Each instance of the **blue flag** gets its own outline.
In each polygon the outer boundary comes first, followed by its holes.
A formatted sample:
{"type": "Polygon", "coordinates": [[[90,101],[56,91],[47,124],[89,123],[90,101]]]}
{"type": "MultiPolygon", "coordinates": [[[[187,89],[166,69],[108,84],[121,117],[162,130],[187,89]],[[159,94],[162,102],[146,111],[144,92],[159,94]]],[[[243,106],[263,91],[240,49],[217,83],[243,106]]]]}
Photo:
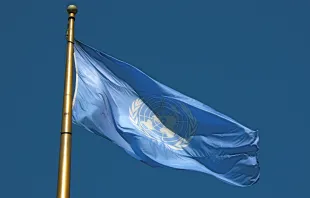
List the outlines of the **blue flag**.
{"type": "Polygon", "coordinates": [[[228,183],[239,186],[249,186],[257,182],[259,178],[259,166],[257,158],[259,136],[257,132],[250,129],[196,100],[180,93],[160,83],[133,66],[88,46],[76,40],[74,52],[76,71],[76,88],[73,103],[73,123],[83,127],[91,132],[108,139],[124,149],[131,156],[153,167],[169,167],[179,169],[197,171],[209,174],[228,183]]]}

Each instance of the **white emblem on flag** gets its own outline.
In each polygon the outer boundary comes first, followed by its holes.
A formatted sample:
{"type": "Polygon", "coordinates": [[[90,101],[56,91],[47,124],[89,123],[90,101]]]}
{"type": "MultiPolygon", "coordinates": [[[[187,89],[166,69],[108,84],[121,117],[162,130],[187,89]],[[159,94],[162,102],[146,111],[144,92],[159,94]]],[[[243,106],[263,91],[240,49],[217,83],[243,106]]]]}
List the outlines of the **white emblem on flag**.
{"type": "Polygon", "coordinates": [[[164,143],[168,147],[172,149],[178,150],[182,149],[188,145],[197,128],[197,122],[188,108],[183,104],[176,102],[172,100],[159,98],[153,98],[145,99],[144,101],[138,98],[139,99],[134,100],[129,110],[129,118],[134,125],[142,132],[148,137],[154,140],[164,143]]]}

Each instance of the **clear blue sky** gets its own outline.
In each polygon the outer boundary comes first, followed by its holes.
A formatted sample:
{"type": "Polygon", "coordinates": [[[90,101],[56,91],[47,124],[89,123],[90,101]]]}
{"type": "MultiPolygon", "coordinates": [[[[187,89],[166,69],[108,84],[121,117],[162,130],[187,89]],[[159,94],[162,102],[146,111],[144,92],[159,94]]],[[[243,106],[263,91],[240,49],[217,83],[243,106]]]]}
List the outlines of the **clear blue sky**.
{"type": "Polygon", "coordinates": [[[134,65],[155,79],[230,116],[249,127],[260,131],[260,154],[261,176],[259,183],[249,188],[240,188],[229,185],[205,174],[164,168],[152,168],[132,158],[111,142],[92,134],[77,126],[73,127],[73,144],[71,198],[121,198],[125,197],[146,198],[171,197],[184,198],[193,197],[240,198],[309,197],[309,137],[309,120],[310,8],[310,1],[282,0],[203,1],[167,0],[148,1],[108,0],[47,1],[30,0],[26,1],[2,1],[0,14],[1,26],[1,73],[0,84],[1,88],[0,179],[0,196],[4,198],[54,198],[56,194],[59,146],[66,43],[65,36],[67,21],[66,6],[71,3],[77,3],[79,10],[76,20],[76,37],[86,43],[134,65]]]}

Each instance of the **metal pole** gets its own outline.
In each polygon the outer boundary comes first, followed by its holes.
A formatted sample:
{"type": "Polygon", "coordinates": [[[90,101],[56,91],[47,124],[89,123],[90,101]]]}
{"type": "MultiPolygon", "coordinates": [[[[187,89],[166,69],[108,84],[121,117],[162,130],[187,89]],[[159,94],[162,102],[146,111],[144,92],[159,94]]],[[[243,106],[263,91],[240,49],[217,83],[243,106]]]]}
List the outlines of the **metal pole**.
{"type": "Polygon", "coordinates": [[[73,90],[72,86],[73,76],[73,63],[74,41],[74,24],[75,16],[77,12],[77,8],[75,5],[71,5],[66,9],[69,15],[68,19],[67,42],[67,55],[65,75],[65,81],[63,101],[62,120],[61,134],[60,147],[59,160],[58,179],[57,198],[70,198],[70,179],[71,157],[71,148],[72,134],[71,130],[72,126],[72,100],[73,90]]]}

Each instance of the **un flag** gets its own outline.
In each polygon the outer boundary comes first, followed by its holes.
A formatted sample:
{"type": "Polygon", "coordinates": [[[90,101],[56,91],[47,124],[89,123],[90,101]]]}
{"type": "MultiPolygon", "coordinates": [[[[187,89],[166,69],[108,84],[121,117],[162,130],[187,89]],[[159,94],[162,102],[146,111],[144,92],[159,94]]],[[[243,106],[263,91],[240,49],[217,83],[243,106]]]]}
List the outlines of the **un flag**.
{"type": "Polygon", "coordinates": [[[98,135],[108,139],[124,149],[129,154],[135,158],[151,166],[164,166],[178,169],[198,171],[212,175],[228,183],[239,186],[250,186],[258,181],[260,172],[257,158],[259,137],[257,132],[250,129],[196,100],[180,93],[154,80],[133,66],[88,46],[76,40],[74,55],[77,75],[73,109],[73,122],[98,135]]]}

